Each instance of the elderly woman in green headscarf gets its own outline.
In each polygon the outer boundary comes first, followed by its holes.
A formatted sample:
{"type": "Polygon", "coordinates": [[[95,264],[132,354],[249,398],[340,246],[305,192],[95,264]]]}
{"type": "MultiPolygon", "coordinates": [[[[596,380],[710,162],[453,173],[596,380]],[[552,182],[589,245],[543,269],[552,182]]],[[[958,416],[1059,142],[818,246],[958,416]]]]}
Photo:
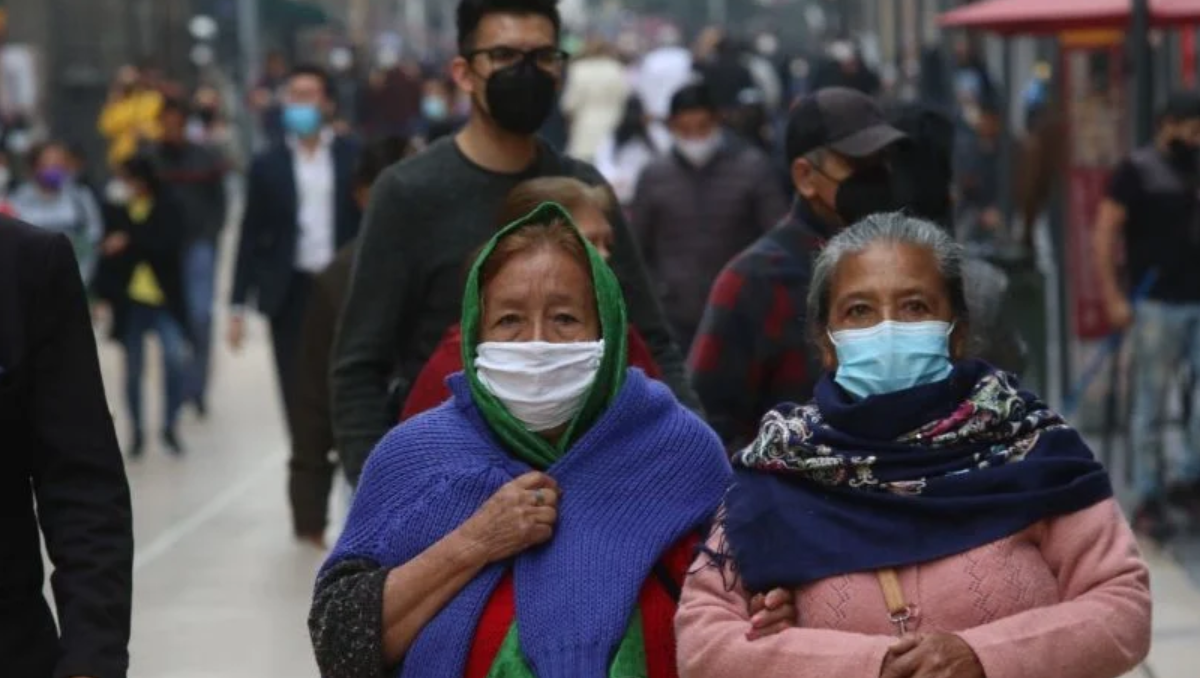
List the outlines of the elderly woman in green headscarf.
{"type": "MultiPolygon", "coordinates": [[[[503,230],[484,248],[469,276],[463,307],[463,373],[450,378],[451,401],[392,430],[371,455],[343,536],[319,576],[310,623],[319,664],[327,677],[396,675],[425,677],[676,678],[673,619],[681,581],[701,530],[716,510],[730,473],[719,439],[661,385],[626,367],[626,316],[618,279],[558,205],[547,204],[503,230]]],[[[760,613],[760,633],[795,617],[785,596],[760,613]]]]}

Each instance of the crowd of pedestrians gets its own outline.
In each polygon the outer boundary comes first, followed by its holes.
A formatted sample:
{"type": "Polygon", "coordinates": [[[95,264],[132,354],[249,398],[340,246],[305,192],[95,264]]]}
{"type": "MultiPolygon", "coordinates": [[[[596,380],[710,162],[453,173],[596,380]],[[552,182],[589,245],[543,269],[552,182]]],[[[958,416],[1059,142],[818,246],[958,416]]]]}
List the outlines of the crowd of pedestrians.
{"type": "MultiPolygon", "coordinates": [[[[128,494],[96,364],[88,301],[124,351],[125,456],[137,461],[154,442],[176,456],[188,450],[179,423],[187,407],[219,427],[212,386],[218,312],[229,311],[224,343],[236,353],[246,344],[250,313],[265,318],[291,451],[288,483],[295,538],[325,551],[336,478],[350,486],[353,508],[316,581],[309,623],[316,660],[325,676],[537,676],[983,678],[1118,678],[1148,654],[1151,609],[1147,569],[1106,472],[1077,430],[1017,381],[1025,360],[1021,337],[1000,322],[1009,280],[982,256],[1017,232],[1002,220],[1000,97],[969,43],[955,50],[948,106],[880,101],[886,86],[851,42],[837,40],[802,69],[769,33],[752,42],[713,28],[687,48],[679,31],[663,28],[646,54],[625,53],[596,39],[575,56],[563,51],[563,20],[550,0],[460,0],[455,57],[437,66],[388,52],[366,73],[350,51],[331,53],[328,69],[271,54],[246,100],[262,141],[252,152],[240,145],[222,89],[205,83],[188,93],[147,63],[119,72],[97,126],[107,143],[105,182],[93,182],[83,156],[66,141],[49,138],[13,167],[5,200],[0,226],[0,320],[0,397],[0,420],[38,452],[38,463],[0,476],[18,498],[13,525],[30,535],[40,523],[57,570],[58,636],[42,599],[36,538],[21,555],[32,642],[10,643],[20,619],[0,609],[0,657],[19,656],[23,676],[125,675],[132,549],[128,494]],[[162,349],[165,412],[154,425],[143,409],[146,337],[153,333],[162,349]],[[217,273],[223,254],[234,263],[229,298],[220,298],[217,273]],[[80,427],[55,427],[61,407],[73,407],[80,427]]],[[[1100,213],[1097,248],[1111,323],[1134,332],[1134,419],[1141,536],[1168,537],[1172,507],[1196,504],[1200,466],[1167,479],[1158,451],[1169,376],[1185,361],[1196,372],[1194,275],[1182,265],[1199,245],[1195,183],[1200,175],[1200,98],[1177,96],[1162,115],[1159,138],[1119,167],[1100,213]],[[1124,231],[1134,278],[1149,279],[1147,298],[1132,299],[1112,265],[1124,231]]],[[[1032,85],[1027,95],[1030,129],[1045,121],[1044,99],[1032,85]]]]}

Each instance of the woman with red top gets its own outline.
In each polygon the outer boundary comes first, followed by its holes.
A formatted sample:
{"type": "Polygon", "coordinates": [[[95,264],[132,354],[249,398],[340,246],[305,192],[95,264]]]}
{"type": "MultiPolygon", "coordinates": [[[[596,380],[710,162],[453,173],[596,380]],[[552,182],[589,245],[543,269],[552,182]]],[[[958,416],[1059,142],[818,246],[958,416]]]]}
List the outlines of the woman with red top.
{"type": "MultiPolygon", "coordinates": [[[[627,320],[620,284],[597,250],[583,239],[564,208],[550,202],[505,228],[483,249],[468,278],[462,312],[464,370],[450,378],[451,401],[397,427],[372,451],[340,541],[318,577],[310,619],[315,655],[324,675],[342,678],[489,678],[676,678],[674,618],[680,584],[699,533],[709,523],[727,487],[729,468],[719,438],[662,385],[627,365],[627,320]]],[[[771,635],[796,622],[788,595],[776,592],[747,624],[743,634],[771,635]]]]}
{"type": "MultiPolygon", "coordinates": [[[[507,198],[499,221],[504,226],[528,214],[541,204],[551,202],[561,205],[568,211],[581,234],[607,262],[610,255],[614,234],[606,214],[616,208],[615,200],[608,186],[590,186],[576,179],[564,177],[551,177],[530,180],[518,185],[507,198]]],[[[404,421],[440,405],[452,396],[446,382],[448,376],[462,371],[461,327],[456,325],[449,329],[414,383],[404,404],[400,419],[404,421]]],[[[642,369],[651,379],[660,379],[661,373],[647,344],[635,327],[630,324],[628,332],[628,366],[642,369]]]]}

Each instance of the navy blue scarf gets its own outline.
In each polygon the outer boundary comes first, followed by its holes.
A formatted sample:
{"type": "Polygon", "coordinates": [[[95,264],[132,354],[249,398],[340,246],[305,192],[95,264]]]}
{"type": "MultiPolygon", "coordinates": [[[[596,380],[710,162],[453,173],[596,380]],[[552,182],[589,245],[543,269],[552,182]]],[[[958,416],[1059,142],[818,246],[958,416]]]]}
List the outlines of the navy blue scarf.
{"type": "Polygon", "coordinates": [[[1019,532],[1041,520],[1082,510],[1112,496],[1108,475],[1078,433],[1030,393],[1019,391],[1011,377],[979,361],[965,361],[944,381],[858,402],[827,377],[818,384],[813,405],[784,405],[766,416],[757,441],[734,458],[735,475],[722,518],[726,541],[717,562],[730,558],[746,588],[753,592],[796,587],[833,576],[918,564],[961,553],[1019,532]]]}

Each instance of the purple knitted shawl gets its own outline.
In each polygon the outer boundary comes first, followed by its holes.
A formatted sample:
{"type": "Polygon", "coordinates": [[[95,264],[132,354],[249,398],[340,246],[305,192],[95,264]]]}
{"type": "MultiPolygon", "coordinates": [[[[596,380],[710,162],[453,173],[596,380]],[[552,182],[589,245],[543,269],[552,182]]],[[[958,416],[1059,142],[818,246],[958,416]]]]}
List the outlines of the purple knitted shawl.
{"type": "MultiPolygon", "coordinates": [[[[463,674],[478,620],[505,570],[513,567],[516,592],[516,620],[521,647],[533,672],[540,678],[606,678],[611,660],[627,629],[641,589],[661,555],[690,532],[701,530],[717,508],[731,474],[720,441],[704,423],[677,403],[667,388],[633,369],[614,404],[549,472],[564,490],[555,538],[547,545],[488,568],[462,590],[421,632],[403,661],[399,676],[418,678],[459,678],[463,674]]],[[[411,560],[468,519],[499,487],[532,469],[508,455],[481,418],[461,374],[450,379],[452,401],[393,430],[371,455],[344,533],[325,567],[350,559],[369,559],[389,569],[411,560]]]]}

